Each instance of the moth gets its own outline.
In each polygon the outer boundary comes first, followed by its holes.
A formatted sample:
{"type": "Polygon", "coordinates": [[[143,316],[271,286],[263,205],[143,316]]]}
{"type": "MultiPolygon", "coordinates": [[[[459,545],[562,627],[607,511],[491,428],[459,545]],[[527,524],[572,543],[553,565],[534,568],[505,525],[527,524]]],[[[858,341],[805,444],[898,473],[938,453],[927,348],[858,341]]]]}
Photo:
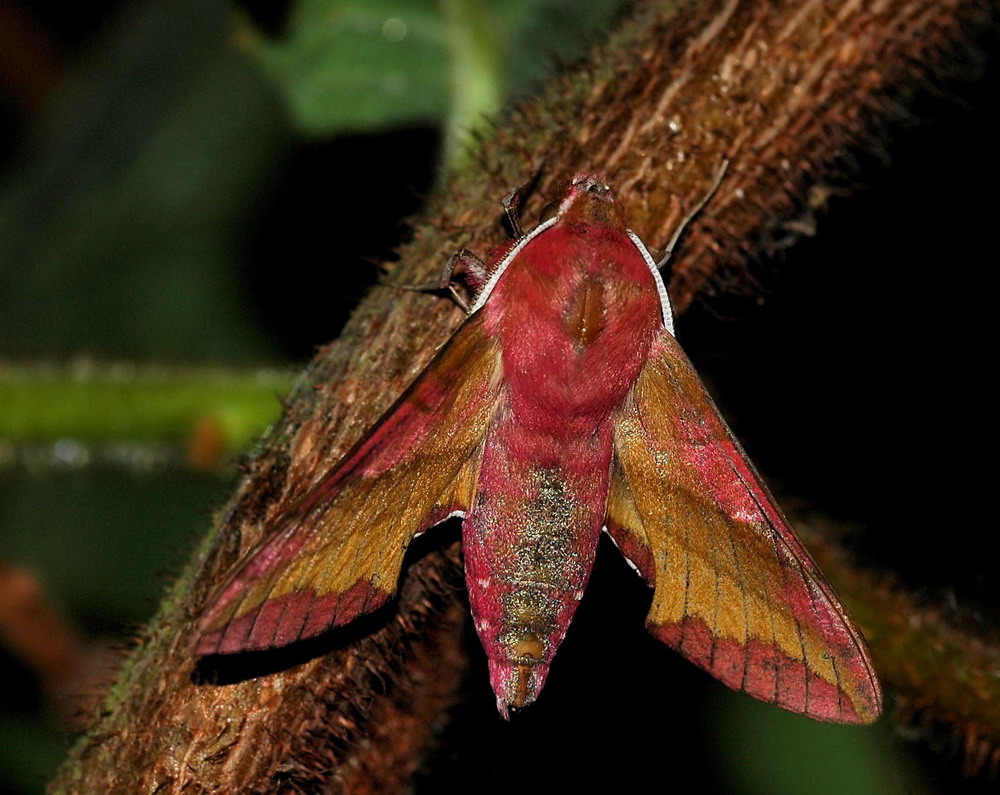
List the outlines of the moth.
{"type": "Polygon", "coordinates": [[[710,398],[674,336],[672,311],[659,267],[627,222],[611,188],[594,175],[578,174],[544,221],[528,234],[518,234],[487,266],[468,269],[475,296],[466,320],[389,411],[264,538],[211,600],[201,620],[196,649],[201,656],[275,648],[338,627],[385,604],[395,592],[405,550],[414,537],[451,517],[460,516],[466,581],[473,621],[488,658],[489,676],[501,715],[536,701],[587,584],[602,531],[607,533],[654,593],[646,624],[651,634],[733,689],[816,719],[846,723],[870,723],[881,710],[881,692],[861,634],[796,536],[710,398]]]}

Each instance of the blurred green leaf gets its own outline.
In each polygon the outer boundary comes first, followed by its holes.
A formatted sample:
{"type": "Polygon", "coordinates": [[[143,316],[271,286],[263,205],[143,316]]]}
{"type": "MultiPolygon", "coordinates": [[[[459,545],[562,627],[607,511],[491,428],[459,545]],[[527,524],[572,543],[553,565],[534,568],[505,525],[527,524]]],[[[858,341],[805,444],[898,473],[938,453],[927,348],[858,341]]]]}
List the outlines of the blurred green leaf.
{"type": "Polygon", "coordinates": [[[232,48],[229,7],[219,0],[181,0],[167,5],[149,0],[128,5],[93,45],[91,52],[72,67],[27,136],[18,161],[0,184],[0,336],[7,354],[93,352],[114,356],[184,356],[189,361],[207,357],[254,360],[274,354],[270,342],[246,308],[245,283],[239,272],[262,189],[274,181],[291,140],[275,94],[249,58],[232,48]]]}
{"type": "Polygon", "coordinates": [[[38,573],[47,593],[77,624],[87,627],[92,635],[114,635],[124,627],[149,620],[170,576],[187,555],[186,549],[198,528],[206,524],[211,506],[222,504],[229,486],[216,476],[185,473],[161,473],[156,477],[137,477],[122,471],[104,471],[99,479],[86,471],[43,478],[22,475],[4,476],[0,493],[0,526],[3,530],[1,551],[6,562],[38,573]]]}
{"type": "Polygon", "coordinates": [[[706,723],[715,735],[712,745],[721,768],[719,777],[725,781],[726,791],[751,795],[844,795],[889,795],[904,791],[915,795],[921,791],[912,781],[901,781],[902,771],[900,760],[890,755],[884,722],[866,726],[849,726],[818,722],[774,707],[722,688],[714,688],[715,699],[706,723]]]}
{"type": "Polygon", "coordinates": [[[4,761],[0,769],[0,792],[17,793],[42,793],[45,789],[45,781],[65,755],[64,743],[60,733],[40,720],[18,715],[4,714],[0,717],[0,747],[4,761]]]}
{"type": "Polygon", "coordinates": [[[379,129],[394,125],[444,123],[454,141],[498,113],[505,96],[524,90],[557,60],[570,60],[583,54],[587,36],[600,29],[622,4],[620,0],[599,0],[585,4],[556,0],[298,0],[283,36],[271,39],[259,33],[249,23],[244,26],[243,39],[281,89],[299,126],[310,134],[379,129]]]}
{"type": "Polygon", "coordinates": [[[443,14],[438,0],[301,0],[295,4],[284,38],[270,41],[248,31],[248,42],[270,75],[281,86],[301,127],[311,133],[379,127],[416,122],[431,122],[444,116],[447,106],[448,55],[443,14]]]}

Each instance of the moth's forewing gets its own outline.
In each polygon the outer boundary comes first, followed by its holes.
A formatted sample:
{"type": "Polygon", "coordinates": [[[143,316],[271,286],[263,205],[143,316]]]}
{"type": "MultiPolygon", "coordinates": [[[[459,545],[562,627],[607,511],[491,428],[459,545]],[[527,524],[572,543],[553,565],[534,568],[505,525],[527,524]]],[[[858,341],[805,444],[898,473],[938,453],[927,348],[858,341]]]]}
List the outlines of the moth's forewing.
{"type": "Polygon", "coordinates": [[[469,318],[421,375],[365,438],[281,521],[276,532],[263,540],[211,601],[200,627],[198,654],[220,654],[282,646],[344,624],[384,603],[395,592],[404,553],[413,536],[456,513],[463,513],[471,506],[483,439],[492,417],[498,394],[498,351],[483,329],[480,315],[469,318]]]}
{"type": "Polygon", "coordinates": [[[832,590],[794,534],[718,412],[676,340],[664,331],[658,338],[617,421],[607,530],[655,590],[646,625],[658,638],[734,689],[816,719],[845,723],[863,723],[873,721],[881,710],[881,694],[863,639],[832,590]]]}

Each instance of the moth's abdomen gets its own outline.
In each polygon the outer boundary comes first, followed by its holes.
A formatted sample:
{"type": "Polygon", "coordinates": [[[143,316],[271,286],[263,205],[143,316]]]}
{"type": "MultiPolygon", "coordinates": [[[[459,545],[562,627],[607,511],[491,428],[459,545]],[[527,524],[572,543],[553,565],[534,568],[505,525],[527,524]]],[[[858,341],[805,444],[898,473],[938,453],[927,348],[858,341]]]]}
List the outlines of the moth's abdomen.
{"type": "Polygon", "coordinates": [[[552,658],[567,629],[590,575],[604,519],[611,451],[609,423],[598,424],[595,434],[582,440],[555,439],[549,434],[527,434],[509,411],[498,420],[485,450],[476,500],[463,528],[466,577],[474,621],[489,660],[491,680],[502,712],[532,703],[542,688],[552,658]]]}

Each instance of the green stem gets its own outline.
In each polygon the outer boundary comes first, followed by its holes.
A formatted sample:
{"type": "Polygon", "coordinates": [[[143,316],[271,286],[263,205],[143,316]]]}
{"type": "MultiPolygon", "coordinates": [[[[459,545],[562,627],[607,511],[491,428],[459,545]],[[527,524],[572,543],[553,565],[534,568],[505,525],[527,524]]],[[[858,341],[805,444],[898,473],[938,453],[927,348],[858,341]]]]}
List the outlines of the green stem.
{"type": "Polygon", "coordinates": [[[252,442],[280,413],[280,397],[292,387],[292,374],[270,369],[238,370],[206,367],[111,364],[81,360],[65,365],[35,364],[15,364],[0,362],[0,441],[15,445],[50,443],[69,438],[84,444],[104,444],[122,441],[184,443],[207,427],[216,434],[225,450],[240,450],[252,442]]]}
{"type": "Polygon", "coordinates": [[[470,153],[473,133],[490,117],[498,114],[502,103],[500,35],[487,7],[479,0],[443,0],[446,38],[451,56],[451,100],[446,127],[444,151],[446,164],[460,167],[470,153]]]}

